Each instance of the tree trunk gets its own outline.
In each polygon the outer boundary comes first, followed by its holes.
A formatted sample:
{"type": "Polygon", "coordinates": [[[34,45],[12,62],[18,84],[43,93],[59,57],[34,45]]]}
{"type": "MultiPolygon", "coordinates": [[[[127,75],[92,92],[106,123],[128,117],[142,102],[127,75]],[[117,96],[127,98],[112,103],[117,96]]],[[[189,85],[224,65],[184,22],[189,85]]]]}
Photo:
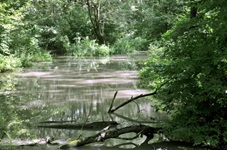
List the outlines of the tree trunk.
{"type": "Polygon", "coordinates": [[[101,27],[102,23],[101,12],[101,4],[100,0],[98,0],[98,4],[96,4],[93,2],[89,0],[86,0],[86,2],[87,4],[89,17],[92,24],[93,28],[96,38],[97,39],[99,44],[104,44],[105,42],[105,41],[102,31],[101,27]]]}
{"type": "MultiPolygon", "coordinates": [[[[190,9],[190,17],[191,19],[196,17],[197,15],[198,8],[196,6],[192,6],[190,9]]],[[[194,1],[195,0],[191,0],[192,4],[194,1]]]]}

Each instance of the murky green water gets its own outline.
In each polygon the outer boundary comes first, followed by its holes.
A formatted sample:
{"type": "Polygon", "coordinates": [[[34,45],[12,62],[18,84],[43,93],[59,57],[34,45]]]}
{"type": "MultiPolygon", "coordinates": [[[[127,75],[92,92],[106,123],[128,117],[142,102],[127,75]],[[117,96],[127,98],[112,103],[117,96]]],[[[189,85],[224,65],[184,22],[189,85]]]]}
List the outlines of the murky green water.
{"type": "MultiPolygon", "coordinates": [[[[157,113],[152,109],[150,101],[146,99],[140,99],[135,103],[131,103],[116,111],[117,115],[110,115],[107,113],[112,99],[115,92],[118,91],[114,107],[133,96],[135,96],[149,92],[145,90],[137,88],[137,77],[138,69],[136,66],[136,62],[144,60],[145,56],[136,54],[131,56],[116,56],[105,58],[87,58],[63,57],[58,57],[51,63],[37,63],[33,68],[25,69],[20,73],[13,75],[17,80],[16,89],[14,92],[6,93],[1,93],[1,102],[2,100],[1,112],[5,112],[5,116],[9,121],[17,117],[17,123],[11,123],[13,128],[18,122],[18,138],[37,137],[44,137],[49,136],[64,140],[77,138],[80,136],[86,137],[95,133],[98,131],[73,130],[51,129],[37,128],[41,121],[70,121],[80,123],[98,121],[116,121],[123,126],[138,124],[138,122],[151,121],[150,118],[155,118],[161,121],[164,115],[157,113]]],[[[138,147],[142,150],[148,149],[165,150],[187,149],[174,145],[167,145],[163,144],[150,145],[150,147],[138,147]]],[[[108,146],[113,146],[119,144],[121,140],[107,140],[104,144],[105,146],[98,144],[91,146],[86,146],[79,149],[107,149],[108,146]]],[[[142,143],[145,138],[135,140],[137,144],[142,143]]],[[[41,149],[54,149],[57,147],[45,147],[41,149]]],[[[116,147],[108,149],[116,150],[121,149],[116,147]]],[[[37,147],[32,148],[37,150],[37,147]]]]}

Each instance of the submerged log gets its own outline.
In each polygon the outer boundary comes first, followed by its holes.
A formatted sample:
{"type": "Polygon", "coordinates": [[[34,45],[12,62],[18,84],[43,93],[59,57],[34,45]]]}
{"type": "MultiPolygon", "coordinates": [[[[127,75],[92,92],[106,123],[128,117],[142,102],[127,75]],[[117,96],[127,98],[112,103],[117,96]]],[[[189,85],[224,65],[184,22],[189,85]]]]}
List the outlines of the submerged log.
{"type": "Polygon", "coordinates": [[[108,130],[110,129],[105,129],[98,133],[92,136],[87,137],[83,139],[72,141],[65,145],[63,145],[59,148],[64,149],[66,149],[72,147],[78,147],[83,146],[87,144],[103,141],[107,140],[105,139],[115,138],[119,138],[119,136],[126,133],[130,133],[133,132],[137,134],[138,135],[145,135],[150,137],[153,138],[153,134],[158,133],[160,130],[160,128],[156,128],[144,125],[133,125],[135,126],[123,127],[125,128],[116,129],[108,130]]]}
{"type": "Polygon", "coordinates": [[[113,121],[101,121],[99,122],[93,122],[89,123],[77,124],[73,123],[73,124],[66,123],[62,124],[54,124],[44,125],[40,125],[37,127],[48,128],[63,129],[78,129],[93,130],[100,130],[108,126],[112,127],[116,127],[118,124],[117,122],[113,121]]]}
{"type": "Polygon", "coordinates": [[[72,123],[76,121],[67,121],[61,120],[63,121],[42,121],[38,123],[42,123],[43,125],[43,123],[47,124],[56,123],[72,123]]]}

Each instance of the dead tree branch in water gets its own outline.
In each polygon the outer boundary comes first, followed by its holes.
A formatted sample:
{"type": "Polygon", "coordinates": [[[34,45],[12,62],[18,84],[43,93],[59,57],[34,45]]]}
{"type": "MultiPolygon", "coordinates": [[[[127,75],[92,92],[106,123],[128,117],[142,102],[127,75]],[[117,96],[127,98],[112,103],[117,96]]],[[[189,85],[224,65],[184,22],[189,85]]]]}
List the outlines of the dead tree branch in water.
{"type": "Polygon", "coordinates": [[[110,106],[110,108],[108,112],[108,113],[112,113],[119,109],[120,108],[135,100],[139,99],[139,98],[151,96],[156,94],[157,92],[157,90],[151,93],[146,94],[142,94],[138,96],[134,97],[131,97],[130,99],[116,107],[112,109],[115,98],[116,98],[117,92],[115,94],[110,106]]]}
{"type": "Polygon", "coordinates": [[[142,94],[138,96],[134,97],[132,96],[130,99],[123,103],[112,109],[114,101],[116,97],[117,93],[117,90],[115,93],[111,103],[110,107],[108,111],[108,113],[113,113],[120,108],[126,105],[131,102],[140,98],[151,96],[155,95],[156,93],[157,95],[157,91],[163,87],[166,83],[167,83],[169,82],[165,82],[163,83],[158,87],[156,88],[154,92],[146,94],[142,94]]]}
{"type": "Polygon", "coordinates": [[[109,107],[108,114],[110,112],[113,106],[114,101],[117,95],[118,91],[116,91],[113,98],[111,102],[110,109],[109,107]]]}
{"type": "Polygon", "coordinates": [[[144,125],[134,125],[136,126],[131,126],[118,129],[114,129],[110,130],[107,128],[106,128],[100,132],[92,136],[90,136],[86,138],[80,140],[76,140],[68,143],[68,144],[63,145],[59,148],[64,149],[66,149],[72,147],[78,147],[83,146],[87,144],[104,141],[107,139],[114,138],[119,138],[120,135],[127,133],[133,132],[137,134],[145,135],[148,137],[152,137],[153,139],[153,134],[157,133],[159,132],[161,128],[156,128],[144,125]]]}
{"type": "Polygon", "coordinates": [[[72,123],[68,124],[70,123],[56,124],[52,124],[38,125],[37,127],[43,128],[47,128],[62,129],[75,129],[73,130],[77,129],[94,130],[98,130],[96,129],[100,130],[108,126],[112,127],[116,127],[118,124],[117,122],[113,121],[97,121],[99,122],[83,123],[79,124],[81,123],[74,124],[76,123],[72,123]]]}

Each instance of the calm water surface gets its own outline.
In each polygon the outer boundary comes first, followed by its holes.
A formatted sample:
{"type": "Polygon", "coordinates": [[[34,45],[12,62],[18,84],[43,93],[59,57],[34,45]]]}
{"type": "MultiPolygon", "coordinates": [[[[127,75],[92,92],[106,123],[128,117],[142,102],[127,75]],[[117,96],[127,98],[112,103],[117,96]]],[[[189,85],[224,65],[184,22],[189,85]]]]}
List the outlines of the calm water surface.
{"type": "MultiPolygon", "coordinates": [[[[152,109],[150,101],[146,99],[137,100],[136,103],[131,103],[116,111],[117,115],[110,115],[107,113],[112,99],[115,92],[118,91],[114,106],[116,106],[124,101],[128,100],[132,96],[137,96],[141,94],[148,93],[148,91],[137,87],[138,69],[135,63],[146,59],[145,55],[137,55],[125,56],[115,56],[104,58],[86,58],[64,57],[58,57],[51,63],[37,63],[33,68],[25,69],[20,73],[16,73],[17,82],[16,91],[8,94],[15,97],[23,103],[18,106],[22,120],[29,125],[29,133],[34,135],[34,137],[44,137],[49,136],[64,140],[71,139],[75,139],[81,136],[85,137],[95,133],[98,131],[73,130],[49,129],[37,128],[41,121],[69,121],[79,123],[98,121],[116,121],[122,125],[120,126],[126,126],[145,121],[151,121],[150,118],[155,118],[158,120],[162,120],[164,115],[157,113],[152,109]]],[[[163,144],[154,144],[149,147],[140,147],[141,150],[149,149],[156,150],[173,150],[182,149],[186,150],[187,148],[174,145],[163,144]]],[[[105,146],[113,146],[119,144],[121,140],[108,140],[102,145],[98,144],[90,146],[86,146],[79,149],[104,149],[118,150],[121,148],[108,148],[105,146]]],[[[133,141],[138,144],[142,143],[145,139],[145,137],[133,141]]],[[[47,149],[54,149],[57,147],[50,147],[47,149]]]]}

